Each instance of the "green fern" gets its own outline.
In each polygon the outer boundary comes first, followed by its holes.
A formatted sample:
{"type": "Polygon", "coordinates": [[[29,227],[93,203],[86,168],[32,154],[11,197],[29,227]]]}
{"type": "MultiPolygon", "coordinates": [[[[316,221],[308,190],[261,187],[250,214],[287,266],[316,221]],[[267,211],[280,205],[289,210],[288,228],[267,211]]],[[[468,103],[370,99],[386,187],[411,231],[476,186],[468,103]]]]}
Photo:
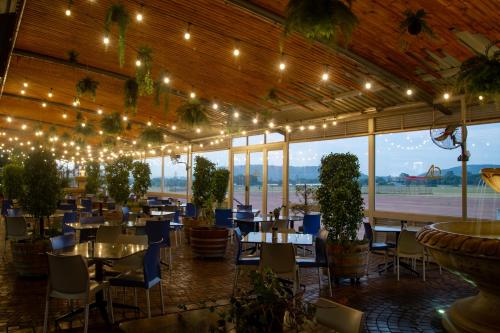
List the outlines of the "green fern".
{"type": "Polygon", "coordinates": [[[159,145],[164,143],[164,140],[163,131],[157,128],[147,127],[141,133],[139,138],[141,142],[141,143],[146,144],[159,145]]]}
{"type": "Polygon", "coordinates": [[[95,130],[93,125],[88,123],[86,124],[77,124],[74,130],[75,130],[75,132],[84,136],[90,136],[95,134],[95,130]],[[84,125],[86,126],[83,126],[84,125]]]}
{"type": "Polygon", "coordinates": [[[123,128],[121,116],[119,112],[112,112],[114,113],[104,116],[101,120],[101,127],[105,134],[118,134],[122,132],[123,128]]]}
{"type": "Polygon", "coordinates": [[[195,99],[191,99],[186,102],[177,109],[176,112],[180,121],[183,123],[192,127],[197,126],[208,124],[208,120],[206,108],[199,100],[195,99]]]}
{"type": "Polygon", "coordinates": [[[112,24],[117,24],[118,28],[118,32],[119,60],[120,67],[123,67],[125,61],[126,33],[130,19],[128,12],[123,4],[113,4],[108,10],[106,15],[104,28],[107,36],[109,36],[112,24]]]}
{"type": "Polygon", "coordinates": [[[92,79],[92,78],[88,76],[84,78],[77,82],[76,87],[76,91],[77,95],[79,98],[83,96],[89,97],[92,101],[95,101],[96,93],[96,91],[99,85],[98,81],[92,79]]]}
{"type": "Polygon", "coordinates": [[[152,77],[152,49],[146,46],[143,46],[139,48],[137,56],[137,60],[140,61],[140,66],[136,66],[136,81],[138,85],[139,89],[139,95],[142,96],[149,95],[153,94],[154,87],[154,83],[152,77]]]}

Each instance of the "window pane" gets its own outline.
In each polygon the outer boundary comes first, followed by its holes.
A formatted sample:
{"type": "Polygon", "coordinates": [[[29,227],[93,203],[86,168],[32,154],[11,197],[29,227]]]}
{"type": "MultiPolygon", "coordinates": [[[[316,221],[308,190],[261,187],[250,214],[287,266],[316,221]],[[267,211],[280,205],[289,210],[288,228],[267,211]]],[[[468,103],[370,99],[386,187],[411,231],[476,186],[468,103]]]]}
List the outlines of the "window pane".
{"type": "Polygon", "coordinates": [[[411,132],[376,135],[376,152],[375,156],[376,168],[376,209],[382,211],[389,211],[450,216],[461,216],[461,162],[457,161],[461,149],[448,150],[437,147],[432,141],[428,130],[411,132]],[[433,174],[437,177],[432,177],[431,166],[438,167],[441,171],[440,176],[438,168],[433,174]]]}
{"type": "MultiPolygon", "coordinates": [[[[368,205],[368,141],[367,137],[352,138],[332,140],[295,143],[289,145],[289,192],[289,200],[292,206],[294,204],[303,203],[303,198],[297,190],[298,185],[303,188],[304,184],[316,188],[319,184],[319,169],[322,156],[332,153],[344,153],[349,152],[355,154],[359,159],[361,175],[360,180],[362,187],[362,192],[366,209],[368,205]]],[[[311,204],[311,198],[308,198],[308,203],[311,204]]]]}
{"type": "Polygon", "coordinates": [[[273,150],[268,152],[268,158],[267,165],[268,163],[267,180],[267,211],[271,211],[275,208],[281,207],[283,203],[283,150],[273,150]]]}
{"type": "Polygon", "coordinates": [[[262,210],[262,195],[263,187],[262,189],[263,181],[263,152],[250,152],[250,173],[249,177],[250,187],[250,197],[249,202],[252,206],[252,208],[262,210]]]}
{"type": "Polygon", "coordinates": [[[187,181],[186,164],[187,158],[187,154],[182,154],[177,162],[166,156],[164,162],[165,169],[164,172],[164,192],[169,192],[174,193],[185,194],[186,192],[187,181]]]}
{"type": "Polygon", "coordinates": [[[245,204],[245,188],[246,182],[245,184],[246,164],[246,153],[240,153],[234,154],[233,175],[233,191],[234,207],[238,204],[245,204]]]}
{"type": "Polygon", "coordinates": [[[235,147],[245,146],[247,145],[246,141],[246,137],[237,137],[232,139],[232,146],[235,147]]]}
{"type": "Polygon", "coordinates": [[[206,158],[210,161],[214,163],[218,168],[228,168],[228,150],[219,150],[221,151],[201,152],[193,153],[193,164],[196,156],[201,156],[206,158]]]}
{"type": "Polygon", "coordinates": [[[147,158],[146,161],[149,165],[151,170],[151,185],[148,189],[149,192],[161,192],[161,177],[162,157],[153,157],[151,158],[147,158]]]}
{"type": "Polygon", "coordinates": [[[266,141],[267,143],[282,142],[284,141],[284,135],[280,133],[268,133],[270,134],[266,134],[266,141]]]}
{"type": "Polygon", "coordinates": [[[264,134],[260,134],[262,135],[257,135],[249,136],[248,139],[248,144],[251,145],[264,144],[264,134]]]}
{"type": "Polygon", "coordinates": [[[473,218],[496,220],[500,220],[500,194],[493,190],[481,180],[480,171],[483,168],[500,168],[500,143],[498,139],[500,136],[500,123],[490,124],[471,126],[468,127],[467,147],[471,155],[469,159],[467,171],[468,175],[467,179],[468,189],[467,193],[468,213],[468,217],[473,218]]]}

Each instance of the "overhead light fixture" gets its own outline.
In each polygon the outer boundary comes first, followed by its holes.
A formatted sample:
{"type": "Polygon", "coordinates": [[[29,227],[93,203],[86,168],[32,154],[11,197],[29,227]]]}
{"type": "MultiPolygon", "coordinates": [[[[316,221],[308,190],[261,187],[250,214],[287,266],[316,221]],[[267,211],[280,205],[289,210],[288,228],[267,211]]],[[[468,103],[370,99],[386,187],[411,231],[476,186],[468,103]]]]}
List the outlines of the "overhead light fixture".
{"type": "Polygon", "coordinates": [[[366,90],[370,90],[372,87],[372,83],[370,82],[365,82],[365,85],[364,86],[366,90]]]}
{"type": "Polygon", "coordinates": [[[126,116],[124,116],[122,117],[123,121],[127,121],[128,119],[128,117],[126,116]]]}
{"type": "Polygon", "coordinates": [[[305,129],[305,126],[302,125],[298,128],[302,131],[305,129]]]}
{"type": "Polygon", "coordinates": [[[196,97],[196,93],[193,91],[191,91],[190,94],[190,98],[194,99],[196,97]]]}
{"type": "Polygon", "coordinates": [[[51,88],[48,93],[49,94],[47,94],[49,98],[52,98],[53,97],[53,93],[52,88],[51,88]]]}
{"type": "Polygon", "coordinates": [[[110,41],[109,37],[108,36],[104,36],[103,38],[103,42],[105,45],[109,45],[110,41]]]}
{"type": "Polygon", "coordinates": [[[190,40],[191,36],[190,31],[191,23],[188,23],[187,28],[184,34],[184,39],[186,40],[190,40]]]}
{"type": "Polygon", "coordinates": [[[270,123],[269,121],[269,126],[270,128],[274,128],[275,124],[271,121],[270,123]]]}
{"type": "Polygon", "coordinates": [[[65,113],[63,113],[62,116],[65,120],[67,118],[67,114],[65,113]]]}
{"type": "Polygon", "coordinates": [[[413,90],[411,89],[407,89],[406,91],[406,95],[409,96],[411,96],[413,94],[413,90]]]}
{"type": "Polygon", "coordinates": [[[24,123],[21,127],[22,130],[26,130],[27,129],[27,125],[25,124],[24,123]]]}
{"type": "Polygon", "coordinates": [[[23,96],[26,92],[23,88],[20,92],[23,96]]]}
{"type": "Polygon", "coordinates": [[[9,115],[6,119],[8,123],[9,121],[9,123],[12,122],[12,119],[9,115]]]}
{"type": "Polygon", "coordinates": [[[200,133],[201,131],[201,129],[200,128],[196,128],[196,133],[200,133]]]}
{"type": "Polygon", "coordinates": [[[446,93],[443,94],[443,98],[446,100],[448,100],[450,98],[450,94],[446,92],[446,93]]]}
{"type": "Polygon", "coordinates": [[[145,6],[141,5],[141,9],[140,10],[136,15],[136,21],[141,22],[142,22],[143,18],[143,7],[145,6]]]}
{"type": "Polygon", "coordinates": [[[239,119],[239,112],[235,110],[233,113],[233,117],[237,119],[238,117],[239,119]]]}
{"type": "Polygon", "coordinates": [[[170,83],[170,79],[166,74],[163,79],[163,81],[165,84],[169,84],[170,83]]]}
{"type": "Polygon", "coordinates": [[[102,115],[103,112],[102,109],[98,109],[97,112],[99,115],[102,115]]]}
{"type": "Polygon", "coordinates": [[[337,122],[336,118],[334,118],[332,124],[334,126],[338,125],[337,124],[337,122]]]}
{"type": "Polygon", "coordinates": [[[140,60],[138,58],[135,62],[136,67],[140,67],[142,64],[140,60]]]}
{"type": "Polygon", "coordinates": [[[71,16],[71,9],[69,8],[68,7],[65,11],[65,15],[67,16],[71,16]]]}
{"type": "Polygon", "coordinates": [[[176,130],[177,129],[176,125],[172,125],[171,128],[172,130],[176,130]]]}
{"type": "Polygon", "coordinates": [[[256,124],[258,123],[258,118],[256,117],[255,116],[252,120],[253,123],[256,124]]]}
{"type": "Polygon", "coordinates": [[[212,107],[215,111],[216,110],[218,109],[218,105],[215,101],[212,105],[212,107]]]}
{"type": "Polygon", "coordinates": [[[28,86],[28,82],[24,82],[23,85],[26,89],[28,86]]]}
{"type": "Polygon", "coordinates": [[[42,108],[43,106],[44,108],[48,105],[47,104],[46,102],[42,102],[41,106],[42,104],[42,108]]]}
{"type": "Polygon", "coordinates": [[[485,98],[481,95],[477,97],[479,98],[478,99],[481,101],[485,98]]]}

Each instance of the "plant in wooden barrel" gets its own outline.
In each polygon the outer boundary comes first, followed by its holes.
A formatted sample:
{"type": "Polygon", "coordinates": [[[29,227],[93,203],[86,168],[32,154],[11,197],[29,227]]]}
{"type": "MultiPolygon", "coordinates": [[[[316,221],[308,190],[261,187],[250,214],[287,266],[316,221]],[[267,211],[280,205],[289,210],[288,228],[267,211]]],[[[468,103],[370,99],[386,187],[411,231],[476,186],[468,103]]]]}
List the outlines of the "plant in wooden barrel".
{"type": "Polygon", "coordinates": [[[195,159],[195,165],[193,175],[194,179],[192,187],[193,198],[193,202],[197,208],[196,210],[198,215],[194,224],[198,224],[198,226],[192,226],[190,232],[190,239],[191,245],[194,255],[201,257],[223,257],[226,251],[228,235],[228,229],[219,227],[213,226],[214,220],[213,202],[214,198],[214,174],[216,174],[215,164],[203,157],[197,156],[195,159]]]}
{"type": "Polygon", "coordinates": [[[365,273],[369,247],[368,242],[357,240],[357,232],[362,223],[364,215],[363,200],[359,180],[360,174],[358,157],[350,153],[332,153],[322,157],[319,178],[321,184],[317,191],[316,196],[320,206],[323,224],[329,233],[328,237],[327,252],[330,265],[333,274],[336,278],[345,277],[360,279],[365,273]]]}

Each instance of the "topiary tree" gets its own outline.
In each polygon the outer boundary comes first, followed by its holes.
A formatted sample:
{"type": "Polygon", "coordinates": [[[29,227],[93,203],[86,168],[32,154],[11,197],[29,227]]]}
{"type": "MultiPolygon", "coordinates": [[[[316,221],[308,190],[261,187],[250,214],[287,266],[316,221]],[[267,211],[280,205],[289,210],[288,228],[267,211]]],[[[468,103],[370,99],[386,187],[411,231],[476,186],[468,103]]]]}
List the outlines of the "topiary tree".
{"type": "Polygon", "coordinates": [[[151,177],[150,179],[151,172],[149,164],[145,162],[137,161],[133,163],[132,174],[134,180],[132,188],[132,192],[136,195],[137,198],[141,198],[146,194],[148,190],[151,185],[151,177]]]}
{"type": "Polygon", "coordinates": [[[22,165],[15,163],[11,163],[4,166],[2,174],[3,186],[2,190],[5,197],[12,200],[18,200],[22,197],[24,180],[23,178],[24,174],[24,169],[22,165]]]}
{"type": "Polygon", "coordinates": [[[193,174],[194,180],[192,186],[192,190],[193,202],[196,207],[204,208],[206,213],[210,213],[212,206],[212,180],[213,174],[215,170],[215,164],[205,158],[200,156],[196,156],[195,161],[195,165],[193,174]]]}
{"type": "Polygon", "coordinates": [[[26,159],[24,163],[24,190],[21,200],[23,208],[30,214],[39,220],[39,233],[42,238],[44,235],[44,223],[43,218],[48,217],[54,213],[57,208],[57,204],[62,197],[62,183],[59,171],[55,160],[51,153],[46,151],[33,151],[26,159]]]}
{"type": "Polygon", "coordinates": [[[218,168],[213,172],[212,179],[212,195],[217,204],[219,208],[222,206],[223,201],[224,201],[228,190],[229,176],[230,175],[228,170],[224,168],[218,168]]]}
{"type": "Polygon", "coordinates": [[[364,216],[363,199],[361,195],[361,189],[358,179],[360,175],[358,157],[350,153],[332,153],[322,157],[319,178],[321,184],[316,193],[316,197],[319,203],[322,216],[322,221],[325,227],[329,232],[329,239],[330,241],[343,243],[356,240],[358,230],[361,225],[364,216]]]}
{"type": "Polygon", "coordinates": [[[131,158],[122,156],[114,160],[110,163],[105,166],[105,178],[109,194],[118,204],[125,204],[128,199],[130,195],[129,177],[133,162],[131,158]]]}
{"type": "Polygon", "coordinates": [[[85,166],[85,173],[87,178],[86,181],[85,188],[85,192],[88,194],[97,194],[97,193],[99,189],[102,185],[102,181],[100,173],[100,165],[98,162],[92,161],[91,162],[87,162],[85,166]]]}

